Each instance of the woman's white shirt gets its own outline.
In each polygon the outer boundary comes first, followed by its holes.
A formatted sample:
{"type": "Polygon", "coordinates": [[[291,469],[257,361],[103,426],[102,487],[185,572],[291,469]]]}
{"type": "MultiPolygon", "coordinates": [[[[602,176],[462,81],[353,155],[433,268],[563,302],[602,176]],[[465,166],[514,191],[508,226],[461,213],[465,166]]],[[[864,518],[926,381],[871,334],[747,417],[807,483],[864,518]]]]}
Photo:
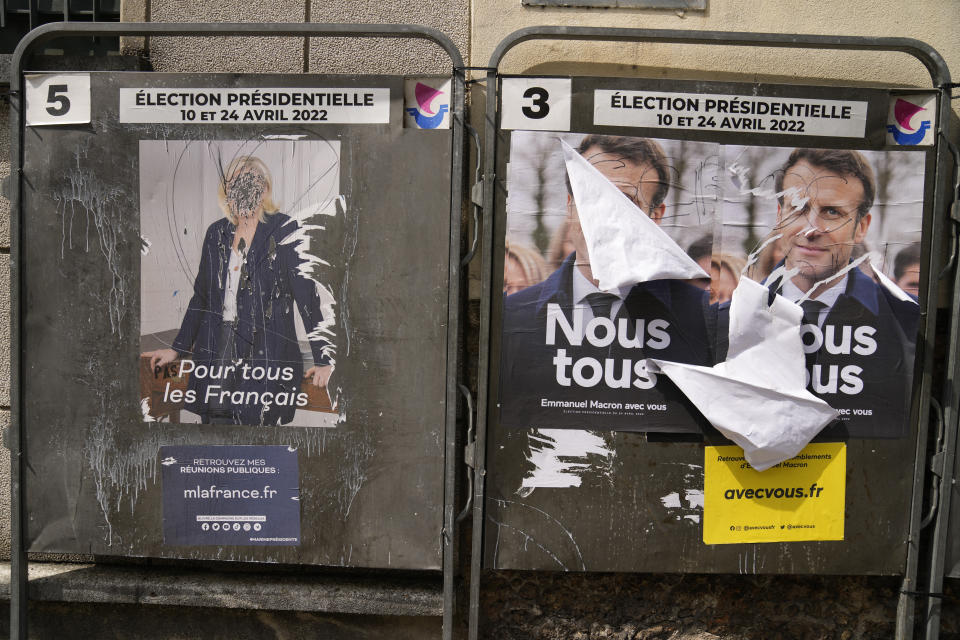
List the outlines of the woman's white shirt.
{"type": "Polygon", "coordinates": [[[236,321],[237,313],[237,297],[244,256],[235,249],[231,249],[230,259],[228,267],[227,284],[224,296],[223,312],[222,317],[223,321],[232,322],[236,321]]]}

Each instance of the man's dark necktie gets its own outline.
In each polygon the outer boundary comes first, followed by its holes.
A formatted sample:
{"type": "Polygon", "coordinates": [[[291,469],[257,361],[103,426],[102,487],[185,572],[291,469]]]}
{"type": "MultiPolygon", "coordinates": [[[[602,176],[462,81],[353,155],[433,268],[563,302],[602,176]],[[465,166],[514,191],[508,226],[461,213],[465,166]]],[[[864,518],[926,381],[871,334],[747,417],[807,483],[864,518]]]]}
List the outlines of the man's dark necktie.
{"type": "Polygon", "coordinates": [[[813,300],[806,300],[799,304],[803,310],[802,324],[819,325],[819,313],[828,306],[824,303],[813,300]]]}
{"type": "Polygon", "coordinates": [[[595,318],[603,317],[609,319],[613,303],[620,299],[615,294],[595,292],[587,295],[585,299],[592,309],[595,318]]]}

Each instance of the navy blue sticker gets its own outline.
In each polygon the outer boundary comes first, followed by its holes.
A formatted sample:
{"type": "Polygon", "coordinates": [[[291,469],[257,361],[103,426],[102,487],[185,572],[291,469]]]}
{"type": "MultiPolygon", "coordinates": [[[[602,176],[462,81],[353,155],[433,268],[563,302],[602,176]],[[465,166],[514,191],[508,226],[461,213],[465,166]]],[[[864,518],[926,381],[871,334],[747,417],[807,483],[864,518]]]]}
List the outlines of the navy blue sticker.
{"type": "Polygon", "coordinates": [[[164,446],[159,453],[162,470],[164,543],[168,545],[298,545],[300,541],[300,523],[298,463],[296,450],[285,446],[164,446]]]}

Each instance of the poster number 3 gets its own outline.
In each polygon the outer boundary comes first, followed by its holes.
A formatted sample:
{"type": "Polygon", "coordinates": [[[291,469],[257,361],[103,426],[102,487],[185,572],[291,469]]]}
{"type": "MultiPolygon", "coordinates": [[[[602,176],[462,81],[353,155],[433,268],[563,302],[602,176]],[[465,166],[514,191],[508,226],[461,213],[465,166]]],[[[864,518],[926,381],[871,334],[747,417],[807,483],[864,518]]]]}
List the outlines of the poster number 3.
{"type": "Polygon", "coordinates": [[[33,74],[25,76],[26,112],[26,124],[30,126],[51,125],[80,124],[89,123],[91,119],[90,86],[90,74],[71,73],[69,74],[33,74]]]}
{"type": "Polygon", "coordinates": [[[547,90],[541,87],[531,87],[524,92],[523,97],[533,100],[530,105],[522,107],[522,112],[525,117],[533,119],[540,119],[544,118],[548,115],[550,110],[549,103],[549,94],[547,90]]]}
{"type": "Polygon", "coordinates": [[[501,129],[511,129],[570,131],[571,80],[563,78],[504,78],[501,87],[502,94],[501,105],[501,129]]]}

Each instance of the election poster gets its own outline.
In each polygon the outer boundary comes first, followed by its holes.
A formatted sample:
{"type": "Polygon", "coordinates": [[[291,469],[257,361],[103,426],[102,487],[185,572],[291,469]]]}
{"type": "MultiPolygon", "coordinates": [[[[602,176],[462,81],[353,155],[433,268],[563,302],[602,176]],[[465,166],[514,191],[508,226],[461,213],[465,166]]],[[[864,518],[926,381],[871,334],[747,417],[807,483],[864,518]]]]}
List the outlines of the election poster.
{"type": "Polygon", "coordinates": [[[699,432],[697,412],[670,380],[649,369],[646,359],[654,357],[705,366],[711,365],[709,272],[719,200],[713,192],[719,179],[719,144],[613,136],[520,131],[512,133],[507,181],[507,226],[504,257],[501,377],[501,423],[510,428],[553,427],[699,432]],[[601,291],[604,279],[614,286],[601,291]]]}
{"type": "Polygon", "coordinates": [[[930,324],[931,257],[943,216],[934,216],[936,107],[928,94],[895,90],[639,78],[503,76],[499,98],[495,236],[495,287],[503,284],[492,304],[494,406],[487,435],[485,566],[499,570],[629,571],[720,573],[838,573],[903,574],[913,492],[914,451],[925,389],[916,381],[930,324]]]}
{"type": "MultiPolygon", "coordinates": [[[[921,243],[925,180],[925,153],[913,150],[864,150],[728,144],[619,135],[512,131],[509,150],[503,268],[500,422],[509,429],[568,428],[662,432],[701,431],[707,421],[694,394],[678,389],[664,372],[671,363],[717,372],[728,357],[731,299],[743,277],[768,289],[804,309],[795,326],[803,344],[806,389],[836,411],[836,417],[820,434],[821,439],[903,437],[909,424],[914,354],[920,317],[921,243]]],[[[836,119],[861,117],[836,106],[836,119]]],[[[709,390],[712,404],[723,400],[716,388],[709,390]]]]}
{"type": "Polygon", "coordinates": [[[32,515],[23,548],[40,552],[440,571],[443,558],[444,480],[446,434],[454,432],[458,353],[449,346],[464,329],[456,294],[460,283],[450,238],[460,237],[459,166],[453,144],[464,109],[457,79],[412,81],[413,104],[403,104],[407,77],[392,75],[238,74],[106,72],[56,73],[33,77],[22,157],[23,304],[23,451],[35,471],[24,495],[32,515]],[[406,114],[415,107],[432,130],[404,125],[406,114]]]}
{"type": "Polygon", "coordinates": [[[336,233],[337,219],[342,213],[339,185],[339,142],[320,140],[248,140],[244,141],[144,140],[139,144],[141,253],[140,402],[144,420],[212,424],[331,426],[337,423],[336,358],[337,289],[333,272],[337,259],[323,242],[336,233]]]}
{"type": "Polygon", "coordinates": [[[762,472],[756,471],[745,461],[742,450],[734,446],[704,447],[703,540],[705,544],[728,544],[802,541],[807,540],[844,540],[846,486],[846,445],[842,443],[815,443],[809,445],[798,455],[762,472]]]}
{"type": "Polygon", "coordinates": [[[161,446],[158,455],[162,470],[164,543],[168,545],[266,545],[297,546],[300,542],[300,500],[297,449],[286,446],[187,446],[161,446]]]}
{"type": "MultiPolygon", "coordinates": [[[[731,146],[724,147],[724,211],[720,254],[747,260],[742,274],[804,309],[799,330],[803,345],[807,390],[834,408],[838,417],[819,434],[820,439],[903,437],[909,426],[914,360],[920,319],[921,237],[924,202],[925,155],[922,151],[900,150],[878,151],[869,150],[731,146]]],[[[721,305],[718,315],[717,359],[725,358],[729,308],[721,305]]],[[[737,274],[735,268],[720,273],[720,281],[732,284],[737,274]]]]}

